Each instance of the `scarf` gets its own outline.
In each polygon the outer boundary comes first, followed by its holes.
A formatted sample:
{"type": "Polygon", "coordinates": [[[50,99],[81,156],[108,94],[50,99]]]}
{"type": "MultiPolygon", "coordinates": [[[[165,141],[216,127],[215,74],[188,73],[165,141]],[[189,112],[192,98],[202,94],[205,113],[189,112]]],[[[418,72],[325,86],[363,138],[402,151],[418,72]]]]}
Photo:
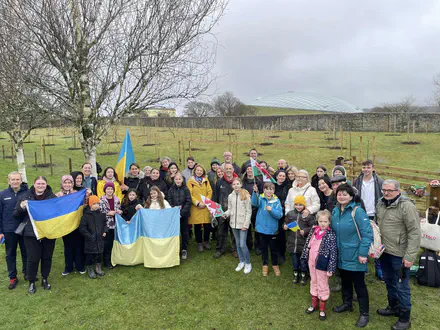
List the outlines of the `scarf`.
{"type": "Polygon", "coordinates": [[[384,197],[383,200],[383,201],[386,207],[390,206],[393,203],[401,196],[400,192],[396,197],[390,200],[385,199],[384,197]]]}
{"type": "Polygon", "coordinates": [[[115,182],[115,178],[114,177],[111,179],[109,179],[106,177],[101,178],[107,183],[108,182],[115,182]]]}
{"type": "Polygon", "coordinates": [[[329,228],[326,229],[328,230],[324,230],[322,231],[320,227],[316,227],[314,230],[314,234],[316,239],[319,240],[321,240],[323,236],[324,236],[327,231],[329,231],[329,228]]]}
{"type": "Polygon", "coordinates": [[[201,177],[199,177],[195,175],[194,177],[195,181],[199,183],[200,184],[201,184],[204,178],[203,176],[201,177]]]}

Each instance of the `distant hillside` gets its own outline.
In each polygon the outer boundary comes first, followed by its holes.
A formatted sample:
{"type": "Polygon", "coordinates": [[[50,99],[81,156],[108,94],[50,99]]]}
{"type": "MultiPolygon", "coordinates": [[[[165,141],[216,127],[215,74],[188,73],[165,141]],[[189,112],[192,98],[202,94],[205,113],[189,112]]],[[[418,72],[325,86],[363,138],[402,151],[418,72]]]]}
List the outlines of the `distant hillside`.
{"type": "Polygon", "coordinates": [[[282,115],[293,115],[314,114],[321,114],[326,112],[320,111],[311,110],[293,109],[286,108],[268,107],[254,107],[257,108],[257,115],[260,116],[282,115]]]}

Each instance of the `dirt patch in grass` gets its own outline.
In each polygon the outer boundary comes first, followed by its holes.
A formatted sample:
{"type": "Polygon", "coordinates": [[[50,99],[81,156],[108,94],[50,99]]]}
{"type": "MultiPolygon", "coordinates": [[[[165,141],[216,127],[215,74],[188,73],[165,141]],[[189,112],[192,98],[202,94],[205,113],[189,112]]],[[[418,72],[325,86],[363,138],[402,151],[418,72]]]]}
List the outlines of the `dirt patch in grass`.
{"type": "Polygon", "coordinates": [[[109,143],[114,144],[121,143],[121,141],[112,141],[109,143]]]}
{"type": "Polygon", "coordinates": [[[268,137],[270,138],[278,138],[281,136],[275,135],[271,136],[268,137]]]}
{"type": "Polygon", "coordinates": [[[404,141],[402,142],[401,143],[401,144],[408,145],[418,145],[421,143],[417,141],[404,141]]]}
{"type": "Polygon", "coordinates": [[[26,141],[23,143],[28,144],[35,143],[35,141],[26,141]]]}
{"type": "Polygon", "coordinates": [[[14,156],[9,155],[5,156],[5,159],[11,159],[11,158],[15,159],[17,157],[14,156]]]}
{"type": "Polygon", "coordinates": [[[71,147],[66,150],[81,150],[81,148],[77,147],[76,148],[72,147],[71,147]]]}
{"type": "Polygon", "coordinates": [[[151,159],[146,159],[145,162],[159,162],[160,160],[160,158],[155,158],[151,159]]]}
{"type": "Polygon", "coordinates": [[[47,147],[52,146],[56,146],[56,144],[44,144],[43,146],[47,147]]]}
{"type": "MultiPolygon", "coordinates": [[[[342,148],[338,146],[322,146],[318,148],[320,148],[334,150],[339,150],[342,148]]],[[[348,148],[344,147],[341,149],[345,150],[348,148]]]]}
{"type": "Polygon", "coordinates": [[[145,144],[142,145],[144,146],[155,146],[155,144],[147,143],[145,144]]]}
{"type": "Polygon", "coordinates": [[[269,146],[274,144],[270,142],[263,142],[265,143],[261,143],[260,146],[269,146]]]}
{"type": "MultiPolygon", "coordinates": [[[[44,163],[40,164],[37,164],[37,168],[49,168],[51,165],[50,163],[44,163]]],[[[52,163],[52,167],[54,167],[57,165],[52,163]]],[[[34,168],[35,168],[35,164],[31,166],[33,167],[34,168]]]]}
{"type": "Polygon", "coordinates": [[[401,134],[391,133],[393,134],[385,134],[385,136],[401,136],[401,134]]]}
{"type": "Polygon", "coordinates": [[[324,140],[331,141],[336,140],[338,139],[332,138],[327,138],[324,140]]]}
{"type": "Polygon", "coordinates": [[[99,155],[106,156],[119,154],[116,152],[104,152],[99,154],[99,155]]]}
{"type": "MultiPolygon", "coordinates": [[[[191,148],[191,151],[206,151],[206,149],[200,148],[191,148]]],[[[188,149],[184,149],[187,151],[189,151],[189,148],[186,148],[188,149]]]]}

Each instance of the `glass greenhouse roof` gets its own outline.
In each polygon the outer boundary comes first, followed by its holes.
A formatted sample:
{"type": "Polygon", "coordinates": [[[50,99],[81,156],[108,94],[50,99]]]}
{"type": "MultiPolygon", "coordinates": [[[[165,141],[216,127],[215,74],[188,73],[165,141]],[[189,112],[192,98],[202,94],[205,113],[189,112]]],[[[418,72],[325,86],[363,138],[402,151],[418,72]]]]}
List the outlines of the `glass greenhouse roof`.
{"type": "Polygon", "coordinates": [[[299,92],[291,91],[286,93],[278,94],[266,97],[261,97],[250,103],[248,105],[264,107],[271,107],[286,108],[321,111],[336,112],[347,112],[351,113],[362,112],[360,108],[337,98],[333,97],[324,96],[317,93],[307,92],[299,92]]]}

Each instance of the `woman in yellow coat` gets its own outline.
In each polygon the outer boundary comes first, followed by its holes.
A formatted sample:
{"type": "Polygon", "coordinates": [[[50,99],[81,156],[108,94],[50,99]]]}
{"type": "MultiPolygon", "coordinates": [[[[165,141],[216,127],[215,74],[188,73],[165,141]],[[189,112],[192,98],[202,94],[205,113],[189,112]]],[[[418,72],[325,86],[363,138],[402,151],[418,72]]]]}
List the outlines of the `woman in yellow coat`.
{"type": "Polygon", "coordinates": [[[196,165],[193,170],[192,175],[188,181],[187,185],[191,194],[192,204],[188,223],[194,225],[195,229],[195,235],[199,253],[203,252],[204,248],[210,250],[209,239],[211,228],[211,216],[206,206],[202,201],[201,195],[211,199],[213,191],[206,175],[205,169],[200,165],[196,165]],[[204,230],[203,237],[203,243],[202,240],[202,226],[204,230]]]}
{"type": "Polygon", "coordinates": [[[113,182],[115,190],[114,189],[114,194],[118,197],[121,202],[123,198],[123,196],[122,192],[117,175],[113,167],[108,167],[104,169],[102,180],[99,180],[97,184],[97,194],[100,199],[104,194],[105,196],[104,187],[107,182],[113,182]]]}

